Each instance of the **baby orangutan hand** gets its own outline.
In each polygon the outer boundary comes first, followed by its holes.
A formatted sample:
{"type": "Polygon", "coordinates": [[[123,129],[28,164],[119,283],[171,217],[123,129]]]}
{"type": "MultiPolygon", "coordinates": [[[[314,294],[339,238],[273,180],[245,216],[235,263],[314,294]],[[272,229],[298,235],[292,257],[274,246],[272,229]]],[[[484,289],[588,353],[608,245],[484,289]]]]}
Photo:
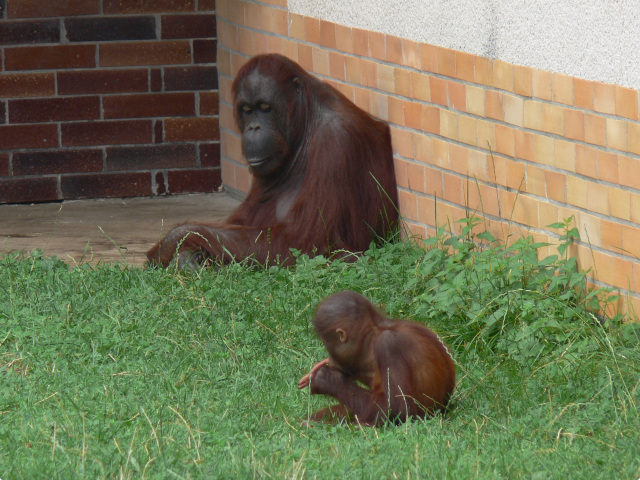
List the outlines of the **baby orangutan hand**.
{"type": "Polygon", "coordinates": [[[299,390],[309,386],[311,378],[315,373],[323,367],[329,365],[329,357],[315,364],[311,371],[300,379],[298,386],[299,390]]]}

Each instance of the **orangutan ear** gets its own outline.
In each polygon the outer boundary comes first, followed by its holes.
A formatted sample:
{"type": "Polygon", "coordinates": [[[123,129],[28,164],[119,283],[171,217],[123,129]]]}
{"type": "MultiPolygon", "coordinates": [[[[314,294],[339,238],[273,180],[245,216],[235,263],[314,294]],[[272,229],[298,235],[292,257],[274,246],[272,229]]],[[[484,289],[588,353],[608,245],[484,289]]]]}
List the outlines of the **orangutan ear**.
{"type": "Polygon", "coordinates": [[[344,343],[347,342],[348,339],[347,334],[345,330],[341,328],[337,328],[336,330],[336,334],[338,335],[340,342],[344,343]]]}

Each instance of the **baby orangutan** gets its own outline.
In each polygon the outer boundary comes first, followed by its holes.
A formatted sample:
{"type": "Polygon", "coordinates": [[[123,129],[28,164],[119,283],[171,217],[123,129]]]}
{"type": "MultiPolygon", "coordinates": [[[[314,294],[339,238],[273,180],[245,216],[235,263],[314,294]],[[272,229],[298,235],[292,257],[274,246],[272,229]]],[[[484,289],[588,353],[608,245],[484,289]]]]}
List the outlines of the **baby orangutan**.
{"type": "Polygon", "coordinates": [[[332,295],[319,304],[312,321],[317,334],[327,349],[329,357],[316,364],[299,382],[300,389],[310,386],[310,393],[330,395],[338,400],[341,404],[316,411],[309,420],[335,423],[343,419],[370,426],[379,426],[389,421],[396,423],[405,421],[411,417],[423,417],[445,409],[455,386],[455,367],[446,347],[433,331],[416,322],[400,321],[385,317],[363,295],[350,291],[344,291],[332,295]],[[364,389],[357,381],[368,387],[364,389]]]}

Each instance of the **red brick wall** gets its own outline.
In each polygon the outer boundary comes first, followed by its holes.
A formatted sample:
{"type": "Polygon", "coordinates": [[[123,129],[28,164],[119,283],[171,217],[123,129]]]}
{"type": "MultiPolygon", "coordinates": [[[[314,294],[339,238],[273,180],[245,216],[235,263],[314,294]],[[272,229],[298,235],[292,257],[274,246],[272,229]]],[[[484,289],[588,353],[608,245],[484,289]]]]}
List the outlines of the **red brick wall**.
{"type": "Polygon", "coordinates": [[[37,202],[84,198],[139,196],[216,191],[220,185],[220,151],[218,117],[217,36],[214,0],[0,0],[0,203],[37,202]]]}

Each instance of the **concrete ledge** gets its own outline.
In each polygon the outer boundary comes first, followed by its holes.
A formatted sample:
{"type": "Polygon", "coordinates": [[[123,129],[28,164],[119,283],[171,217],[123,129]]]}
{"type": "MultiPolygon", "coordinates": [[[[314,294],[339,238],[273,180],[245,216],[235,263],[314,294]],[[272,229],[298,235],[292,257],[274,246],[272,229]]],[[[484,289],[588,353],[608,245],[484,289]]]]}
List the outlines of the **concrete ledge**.
{"type": "Polygon", "coordinates": [[[7,205],[0,205],[0,255],[12,251],[30,251],[37,248],[49,256],[54,255],[69,263],[124,262],[135,265],[141,265],[146,261],[145,252],[174,226],[187,222],[222,222],[240,202],[227,193],[213,193],[173,196],[115,199],[79,200],[54,203],[7,205]]]}

